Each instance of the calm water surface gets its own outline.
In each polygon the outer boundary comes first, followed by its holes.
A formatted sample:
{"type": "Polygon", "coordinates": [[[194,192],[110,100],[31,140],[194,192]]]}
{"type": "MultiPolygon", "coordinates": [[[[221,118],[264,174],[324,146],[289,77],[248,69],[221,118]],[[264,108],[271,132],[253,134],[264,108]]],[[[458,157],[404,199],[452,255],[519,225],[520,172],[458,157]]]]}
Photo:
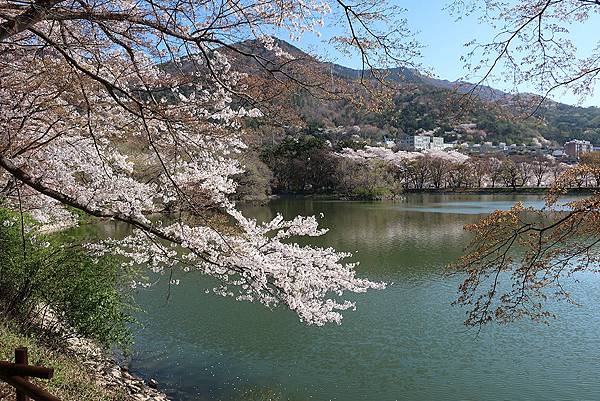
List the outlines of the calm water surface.
{"type": "Polygon", "coordinates": [[[464,311],[449,304],[455,297],[459,278],[444,275],[443,267],[460,255],[467,239],[462,226],[495,209],[508,209],[517,199],[535,207],[543,204],[539,197],[414,195],[401,202],[349,202],[290,199],[277,200],[264,207],[248,207],[245,212],[260,219],[272,218],[277,211],[289,217],[299,214],[324,214],[323,224],[330,228],[330,233],[312,242],[356,253],[361,276],[393,283],[386,290],[351,296],[357,301],[358,311],[346,313],[342,326],[308,327],[300,323],[294,314],[282,308],[271,311],[262,306],[204,294],[214,282],[196,273],[185,274],[167,302],[164,283],[139,293],[138,301],[147,312],[139,317],[144,326],[136,331],[136,346],[130,369],[144,376],[157,378],[160,388],[177,400],[269,400],[268,394],[276,394],[283,400],[391,401],[396,400],[600,400],[600,309],[600,276],[585,275],[572,288],[576,298],[585,305],[580,308],[558,304],[554,309],[560,316],[548,326],[522,322],[511,325],[486,327],[477,335],[463,326],[464,311]]]}

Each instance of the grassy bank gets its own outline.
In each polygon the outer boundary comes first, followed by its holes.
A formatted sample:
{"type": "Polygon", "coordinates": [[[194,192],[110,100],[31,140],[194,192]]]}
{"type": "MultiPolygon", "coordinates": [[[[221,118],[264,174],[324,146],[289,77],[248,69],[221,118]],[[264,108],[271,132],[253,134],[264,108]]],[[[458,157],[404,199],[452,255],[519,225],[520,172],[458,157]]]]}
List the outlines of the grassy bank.
{"type": "MultiPolygon", "coordinates": [[[[111,392],[95,383],[94,379],[82,368],[82,363],[73,356],[59,349],[53,348],[41,343],[31,336],[25,336],[15,329],[15,325],[5,321],[0,321],[0,360],[14,361],[14,348],[24,346],[28,348],[29,360],[30,364],[54,368],[54,378],[50,380],[40,380],[36,382],[63,401],[80,401],[84,400],[95,401],[120,401],[125,399],[125,395],[117,392],[111,392]]],[[[0,382],[0,400],[14,401],[14,390],[4,382],[0,382]]]]}

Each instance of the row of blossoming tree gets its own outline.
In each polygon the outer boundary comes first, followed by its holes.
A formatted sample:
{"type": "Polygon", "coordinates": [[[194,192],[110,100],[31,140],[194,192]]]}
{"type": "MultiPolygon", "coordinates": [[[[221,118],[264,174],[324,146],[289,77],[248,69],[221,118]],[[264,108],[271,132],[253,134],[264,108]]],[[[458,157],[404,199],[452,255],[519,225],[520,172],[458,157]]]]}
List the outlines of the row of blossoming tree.
{"type": "MultiPolygon", "coordinates": [[[[433,150],[418,152],[397,151],[389,148],[366,146],[355,149],[343,148],[337,151],[323,140],[313,136],[288,137],[278,144],[262,147],[261,158],[272,171],[261,171],[262,176],[271,181],[271,188],[262,184],[262,191],[271,189],[275,193],[318,193],[349,197],[374,198],[393,198],[408,190],[452,190],[493,188],[550,187],[571,165],[549,155],[520,155],[508,156],[500,153],[469,156],[454,150],[445,151],[433,150]]],[[[584,175],[572,185],[579,188],[597,186],[598,182],[593,175],[584,175]]],[[[580,162],[589,165],[597,165],[597,152],[582,155],[580,162]]]]}
{"type": "Polygon", "coordinates": [[[356,162],[346,169],[372,169],[378,160],[388,165],[387,170],[399,185],[401,190],[445,189],[458,190],[462,189],[503,188],[510,188],[514,189],[522,187],[548,188],[558,182],[565,173],[573,168],[579,171],[573,178],[569,185],[573,188],[592,188],[600,186],[600,178],[592,171],[599,166],[598,157],[600,153],[592,152],[583,155],[577,164],[568,164],[548,155],[509,156],[501,155],[483,155],[470,156],[454,151],[432,151],[416,152],[394,151],[390,149],[368,146],[360,150],[345,149],[335,156],[356,162]],[[579,166],[587,166],[581,170],[579,166]]]}

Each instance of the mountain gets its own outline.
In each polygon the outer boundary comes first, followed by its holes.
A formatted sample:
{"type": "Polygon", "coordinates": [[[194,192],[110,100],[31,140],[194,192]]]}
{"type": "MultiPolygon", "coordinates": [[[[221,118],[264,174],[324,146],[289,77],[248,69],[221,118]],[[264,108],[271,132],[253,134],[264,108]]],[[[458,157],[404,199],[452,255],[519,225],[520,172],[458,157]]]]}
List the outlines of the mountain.
{"type": "MultiPolygon", "coordinates": [[[[359,93],[364,92],[357,79],[375,82],[375,76],[383,76],[395,86],[391,104],[369,110],[358,107],[350,101],[317,99],[307,91],[300,91],[274,105],[273,109],[292,108],[291,113],[305,127],[303,132],[318,133],[334,127],[360,127],[361,136],[375,140],[390,139],[419,131],[436,129],[449,140],[459,137],[463,140],[478,142],[491,141],[513,143],[545,143],[547,139],[559,145],[570,139],[586,139],[600,145],[600,107],[578,107],[548,100],[543,103],[533,117],[525,119],[517,109],[519,104],[533,99],[533,95],[522,95],[516,96],[488,86],[479,86],[466,82],[455,82],[434,78],[412,68],[395,68],[373,71],[363,71],[319,60],[284,40],[272,38],[279,52],[267,50],[262,42],[251,40],[237,43],[219,50],[231,56],[233,68],[254,77],[263,77],[259,82],[261,92],[270,92],[272,98],[283,90],[277,86],[291,77],[307,77],[317,71],[324,77],[345,85],[349,93],[359,93]],[[462,133],[458,127],[476,123],[476,128],[462,133]],[[471,93],[469,107],[464,106],[466,93],[471,93]],[[239,53],[253,54],[257,57],[241,57],[239,53]]],[[[181,70],[187,70],[183,61],[181,70]]]]}
{"type": "MultiPolygon", "coordinates": [[[[378,74],[385,76],[392,81],[398,81],[429,86],[437,88],[456,91],[460,93],[466,94],[474,90],[477,97],[485,100],[494,101],[505,100],[511,97],[509,93],[483,85],[476,85],[471,83],[459,81],[450,81],[436,78],[423,74],[416,69],[397,67],[378,70],[378,74]]],[[[330,63],[333,72],[341,76],[351,79],[359,79],[363,71],[342,66],[334,63],[330,63]]]]}

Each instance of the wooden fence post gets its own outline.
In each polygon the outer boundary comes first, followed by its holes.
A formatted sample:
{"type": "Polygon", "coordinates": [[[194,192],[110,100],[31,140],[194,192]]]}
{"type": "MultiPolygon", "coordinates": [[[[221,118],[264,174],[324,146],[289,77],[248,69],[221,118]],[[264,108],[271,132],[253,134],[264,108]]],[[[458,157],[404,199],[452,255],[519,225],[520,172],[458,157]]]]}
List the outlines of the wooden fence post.
{"type": "MultiPolygon", "coordinates": [[[[20,364],[27,365],[28,363],[28,354],[27,349],[26,347],[23,347],[15,349],[15,362],[16,364],[20,364]]],[[[16,401],[29,401],[29,397],[28,397],[20,391],[16,389],[16,401]]],[[[29,380],[26,377],[22,377],[25,381],[29,380]]]]}
{"type": "Polygon", "coordinates": [[[38,401],[60,401],[60,398],[54,396],[44,389],[32,382],[27,378],[32,377],[44,379],[52,379],[54,373],[53,369],[40,366],[32,366],[28,365],[28,357],[27,348],[23,347],[15,349],[15,363],[4,361],[0,361],[0,381],[3,381],[15,388],[17,401],[29,401],[32,399],[38,401]]]}

